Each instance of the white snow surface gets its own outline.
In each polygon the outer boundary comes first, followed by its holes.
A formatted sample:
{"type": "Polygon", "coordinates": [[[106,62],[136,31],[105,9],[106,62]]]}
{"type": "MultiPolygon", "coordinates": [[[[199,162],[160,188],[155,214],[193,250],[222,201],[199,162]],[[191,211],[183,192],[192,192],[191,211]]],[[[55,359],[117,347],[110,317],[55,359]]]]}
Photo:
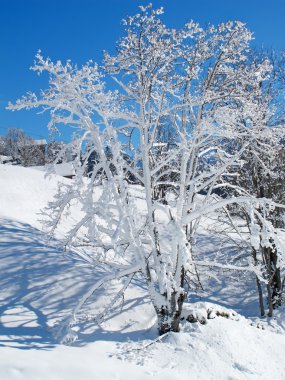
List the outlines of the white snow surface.
{"type": "MultiPolygon", "coordinates": [[[[100,276],[100,268],[90,268],[71,254],[64,254],[57,240],[47,240],[41,229],[40,212],[52,198],[58,185],[68,180],[55,176],[48,178],[41,171],[14,166],[0,165],[0,269],[0,380],[89,380],[102,379],[106,380],[151,379],[163,380],[194,379],[285,379],[285,314],[283,310],[278,311],[276,318],[270,321],[243,317],[230,304],[222,306],[207,302],[197,302],[191,305],[186,305],[185,316],[191,314],[201,321],[195,323],[183,322],[180,334],[170,333],[158,339],[156,331],[154,312],[148,300],[142,280],[137,278],[127,292],[124,304],[117,307],[99,327],[90,321],[80,322],[74,328],[79,338],[72,347],[59,344],[58,339],[61,323],[75,306],[77,298],[100,276]]],[[[95,310],[100,310],[101,299],[93,299],[95,310]]],[[[108,288],[102,296],[103,300],[113,290],[108,288]]],[[[233,305],[238,305],[238,299],[235,293],[233,305]]],[[[240,294],[240,305],[245,295],[240,294]]],[[[231,288],[222,290],[230,292],[231,288]]]]}
{"type": "MultiPolygon", "coordinates": [[[[54,173],[60,176],[65,177],[73,176],[77,173],[75,173],[74,164],[71,162],[64,162],[64,163],[52,165],[52,170],[53,168],[54,173]]],[[[49,169],[49,165],[45,166],[37,166],[33,167],[33,169],[46,172],[49,169]]]]}
{"type": "Polygon", "coordinates": [[[68,181],[56,176],[52,176],[46,177],[46,175],[43,171],[39,171],[33,168],[24,168],[19,166],[7,165],[0,165],[0,187],[1,191],[0,202],[0,211],[2,217],[6,217],[12,220],[18,220],[32,225],[39,228],[41,227],[41,223],[39,222],[41,209],[47,206],[48,201],[51,201],[59,183],[68,183],[68,181]]]}

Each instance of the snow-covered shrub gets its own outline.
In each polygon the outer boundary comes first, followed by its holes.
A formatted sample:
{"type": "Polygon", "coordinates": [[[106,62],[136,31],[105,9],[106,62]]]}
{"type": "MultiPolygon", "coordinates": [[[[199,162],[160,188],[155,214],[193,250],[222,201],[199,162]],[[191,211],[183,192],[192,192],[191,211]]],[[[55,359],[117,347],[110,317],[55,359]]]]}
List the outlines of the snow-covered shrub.
{"type": "MultiPolygon", "coordinates": [[[[50,128],[76,128],[77,135],[72,144],[78,165],[74,182],[61,191],[51,206],[49,227],[53,233],[71,203],[76,200],[82,203],[82,217],[66,236],[65,245],[78,251],[82,248],[90,261],[102,263],[109,268],[108,275],[96,282],[80,300],[74,311],[73,321],[85,302],[102,286],[115,279],[125,279],[121,290],[110,299],[109,308],[122,295],[136,273],[140,272],[145,280],[150,298],[157,314],[159,334],[178,330],[189,282],[196,276],[197,270],[192,254],[197,229],[204,216],[233,204],[240,204],[252,212],[252,223],[259,214],[259,207],[268,208],[272,203],[270,199],[257,199],[229,181],[229,177],[235,175],[242,164],[241,156],[255,141],[273,133],[261,119],[258,101],[261,92],[260,82],[265,81],[272,70],[266,59],[256,66],[247,65],[247,55],[252,35],[241,22],[229,22],[204,29],[192,20],[179,30],[167,28],[161,21],[162,9],[154,10],[151,6],[140,7],[140,13],[125,19],[125,35],[118,43],[116,56],[105,53],[103,72],[91,61],[80,68],[70,63],[53,62],[37,54],[33,69],[39,73],[47,72],[49,76],[49,88],[41,93],[39,98],[34,94],[29,94],[8,108],[12,110],[41,107],[51,112],[50,128]],[[229,187],[234,188],[236,193],[229,197],[212,196],[216,190],[229,187]],[[171,127],[171,148],[163,138],[162,129],[171,127]],[[104,75],[114,80],[116,89],[108,90],[104,81],[104,75]],[[91,155],[96,155],[96,159],[87,180],[85,176],[91,155]],[[139,185],[130,186],[125,179],[129,172],[139,185]],[[165,191],[161,199],[158,189],[165,191]],[[126,154],[132,161],[123,158],[126,154]],[[166,201],[171,194],[171,202],[166,201]]],[[[261,222],[272,231],[270,222],[261,217],[261,222]]],[[[199,265],[209,265],[200,261],[199,265]]]]}

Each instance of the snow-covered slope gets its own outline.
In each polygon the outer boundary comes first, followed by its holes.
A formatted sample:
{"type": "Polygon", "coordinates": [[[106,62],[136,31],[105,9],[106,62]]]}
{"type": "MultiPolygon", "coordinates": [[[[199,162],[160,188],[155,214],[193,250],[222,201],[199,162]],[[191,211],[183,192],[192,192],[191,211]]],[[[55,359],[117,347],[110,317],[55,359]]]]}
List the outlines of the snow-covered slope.
{"type": "Polygon", "coordinates": [[[59,183],[68,183],[69,180],[58,176],[52,175],[47,178],[45,173],[31,168],[24,168],[19,166],[5,165],[0,165],[0,187],[1,191],[0,202],[0,212],[2,217],[4,217],[30,224],[36,227],[40,227],[40,211],[51,201],[59,183]]]}
{"type": "MultiPolygon", "coordinates": [[[[272,322],[247,319],[230,310],[202,302],[197,304],[191,312],[198,316],[207,317],[211,308],[221,310],[220,317],[212,312],[206,324],[183,322],[181,334],[169,334],[158,340],[154,326],[154,314],[145,292],[143,283],[138,277],[126,295],[124,305],[119,305],[99,328],[91,322],[80,322],[75,328],[79,338],[74,347],[59,345],[57,337],[58,327],[63,319],[67,317],[74,306],[79,295],[100,276],[100,268],[91,268],[73,257],[62,252],[57,241],[46,241],[39,222],[39,212],[52,198],[58,183],[69,181],[55,176],[49,179],[36,170],[4,165],[0,165],[0,269],[0,380],[34,380],[155,379],[159,380],[198,379],[284,379],[285,369],[284,355],[285,349],[284,315],[280,312],[278,318],[272,322]]],[[[96,301],[96,308],[100,306],[100,301],[96,301]]]]}

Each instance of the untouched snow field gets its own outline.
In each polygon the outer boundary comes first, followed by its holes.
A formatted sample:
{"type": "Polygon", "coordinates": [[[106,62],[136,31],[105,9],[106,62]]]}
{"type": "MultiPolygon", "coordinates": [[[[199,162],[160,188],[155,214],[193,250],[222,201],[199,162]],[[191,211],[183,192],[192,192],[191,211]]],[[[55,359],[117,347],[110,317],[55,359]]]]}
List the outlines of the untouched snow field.
{"type": "MultiPolygon", "coordinates": [[[[238,312],[248,316],[253,315],[255,295],[251,299],[244,288],[239,294],[232,294],[230,287],[222,291],[228,296],[221,299],[224,307],[207,302],[199,302],[187,307],[201,319],[212,311],[206,324],[183,322],[180,334],[171,333],[158,339],[156,334],[154,313],[146,295],[143,282],[138,277],[127,292],[124,304],[117,307],[99,327],[88,321],[80,321],[75,329],[79,339],[71,346],[59,345],[61,323],[75,306],[76,300],[101,274],[101,268],[89,268],[74,255],[64,253],[57,240],[47,240],[40,223],[40,211],[52,197],[59,183],[71,183],[59,177],[46,178],[44,173],[36,170],[6,165],[0,165],[0,309],[0,380],[109,380],[148,379],[166,380],[197,379],[285,379],[285,313],[281,310],[275,319],[270,321],[243,317],[238,312]],[[215,315],[215,310],[223,311],[224,317],[215,315]]],[[[217,302],[221,295],[215,296],[215,288],[205,301],[217,302]]],[[[94,304],[93,310],[101,307],[99,300],[91,300],[94,304]]]]}

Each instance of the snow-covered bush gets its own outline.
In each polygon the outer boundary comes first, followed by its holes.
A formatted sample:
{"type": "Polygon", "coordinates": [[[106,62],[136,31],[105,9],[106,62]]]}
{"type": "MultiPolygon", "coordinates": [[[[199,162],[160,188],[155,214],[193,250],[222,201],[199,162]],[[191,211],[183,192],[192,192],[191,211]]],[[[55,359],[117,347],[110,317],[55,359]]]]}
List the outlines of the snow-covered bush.
{"type": "Polygon", "coordinates": [[[229,22],[204,29],[192,21],[179,30],[167,28],[161,21],[162,9],[155,10],[149,6],[140,8],[140,13],[125,20],[125,36],[119,41],[115,57],[105,52],[103,70],[91,61],[80,68],[70,63],[53,62],[37,54],[33,69],[39,73],[47,72],[49,76],[49,88],[38,97],[34,94],[29,94],[8,107],[12,110],[29,109],[39,107],[49,111],[51,116],[50,128],[70,127],[77,130],[77,137],[71,142],[77,161],[77,175],[74,182],[61,191],[51,206],[50,225],[52,233],[74,199],[82,203],[82,218],[69,232],[64,243],[67,247],[87,250],[91,261],[103,262],[110,269],[108,275],[94,284],[80,300],[74,311],[74,319],[84,304],[96,290],[109,281],[126,278],[122,288],[110,301],[110,305],[122,295],[135,273],[140,272],[144,277],[152,303],[157,314],[159,333],[179,330],[179,324],[189,282],[197,273],[192,253],[196,232],[202,217],[232,204],[242,204],[251,214],[253,224],[256,217],[269,234],[262,233],[262,245],[267,246],[272,239],[273,227],[259,212],[261,206],[264,210],[275,205],[270,199],[258,199],[232,184],[228,177],[236,175],[243,162],[240,157],[258,140],[273,133],[262,119],[258,101],[261,93],[260,84],[270,75],[271,67],[265,59],[257,65],[247,65],[247,54],[252,36],[243,23],[229,22]],[[214,190],[233,187],[237,193],[227,198],[220,198],[214,190]],[[167,127],[171,132],[171,144],[167,145],[162,132],[167,127]],[[126,180],[126,173],[130,173],[140,185],[130,186],[126,180]],[[110,91],[104,81],[104,74],[115,81],[110,91]],[[91,174],[87,169],[92,156],[96,155],[91,174]],[[163,200],[158,194],[157,188],[163,188],[163,200]],[[123,158],[126,154],[132,161],[123,158]],[[142,194],[138,202],[138,191],[142,194]],[[89,178],[84,177],[87,170],[89,178]]]}

